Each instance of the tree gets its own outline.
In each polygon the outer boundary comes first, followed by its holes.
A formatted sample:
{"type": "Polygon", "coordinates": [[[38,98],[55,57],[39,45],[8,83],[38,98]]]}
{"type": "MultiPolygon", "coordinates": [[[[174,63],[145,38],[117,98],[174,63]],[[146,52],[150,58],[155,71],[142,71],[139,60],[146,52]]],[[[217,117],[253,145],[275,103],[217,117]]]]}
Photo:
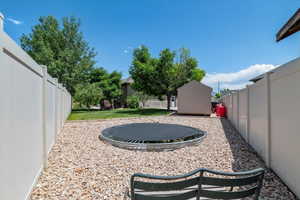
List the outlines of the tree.
{"type": "Polygon", "coordinates": [[[138,96],[134,95],[130,95],[132,96],[127,97],[127,104],[129,108],[135,109],[139,108],[139,100],[138,96]]]}
{"type": "Polygon", "coordinates": [[[220,99],[221,97],[221,93],[216,93],[215,96],[216,99],[220,99]]]}
{"type": "Polygon", "coordinates": [[[220,92],[220,95],[223,96],[225,96],[231,94],[231,90],[227,88],[225,88],[226,89],[222,89],[220,92]]]}
{"type": "Polygon", "coordinates": [[[115,102],[121,100],[121,80],[122,76],[121,73],[114,71],[113,72],[109,74],[108,79],[108,87],[105,91],[104,89],[104,95],[107,100],[110,101],[111,104],[114,109],[115,107],[115,102]]]}
{"type": "Polygon", "coordinates": [[[114,71],[112,73],[108,73],[104,68],[96,68],[92,70],[90,77],[90,83],[97,83],[103,92],[103,97],[101,100],[101,104],[103,107],[103,102],[104,100],[108,100],[111,104],[114,109],[115,102],[119,100],[121,96],[121,80],[122,76],[121,73],[114,71]]]}
{"type": "Polygon", "coordinates": [[[160,52],[159,58],[152,58],[147,47],[142,45],[141,48],[135,49],[133,55],[133,59],[131,67],[129,72],[134,81],[133,88],[138,91],[140,91],[148,95],[156,96],[160,98],[163,96],[167,96],[167,109],[170,109],[171,96],[177,94],[177,89],[189,81],[194,80],[201,81],[205,74],[204,70],[198,68],[198,63],[196,59],[190,56],[190,53],[188,49],[184,48],[179,49],[178,57],[179,56],[178,62],[175,62],[176,52],[169,49],[165,49],[160,52]]]}
{"type": "Polygon", "coordinates": [[[27,35],[22,34],[21,41],[21,47],[38,63],[47,66],[49,74],[59,80],[69,91],[73,96],[75,92],[75,88],[77,84],[87,83],[89,79],[89,75],[95,63],[94,58],[96,55],[95,51],[89,47],[88,43],[84,39],[82,34],[80,31],[80,24],[79,20],[73,17],[66,17],[62,19],[62,23],[60,24],[57,19],[51,16],[39,18],[39,23],[32,28],[32,32],[27,35]]]}
{"type": "Polygon", "coordinates": [[[76,92],[74,98],[80,105],[85,105],[89,110],[91,105],[95,105],[98,104],[103,95],[102,92],[97,83],[89,84],[89,83],[87,84],[80,84],[76,86],[76,92]]]}
{"type": "Polygon", "coordinates": [[[149,101],[150,98],[151,97],[143,92],[138,91],[138,92],[135,93],[135,94],[140,102],[142,103],[142,107],[145,107],[145,105],[148,99],[149,101]]]}
{"type": "Polygon", "coordinates": [[[109,79],[108,78],[109,74],[108,73],[104,68],[100,67],[99,68],[95,68],[91,70],[90,75],[90,83],[99,83],[99,85],[102,89],[103,88],[107,87],[108,83],[105,82],[109,79]]]}
{"type": "Polygon", "coordinates": [[[154,58],[152,58],[147,47],[143,45],[139,48],[135,49],[133,53],[133,59],[132,64],[129,70],[129,72],[134,82],[132,85],[133,90],[144,92],[146,94],[155,96],[159,96],[159,94],[158,90],[159,86],[155,85],[158,83],[155,80],[157,76],[157,74],[155,71],[156,64],[158,60],[154,58]]]}
{"type": "Polygon", "coordinates": [[[179,87],[188,82],[193,81],[191,80],[201,81],[205,75],[205,71],[199,68],[198,67],[198,61],[190,55],[190,50],[186,48],[180,48],[178,51],[179,62],[176,64],[178,69],[177,68],[178,83],[176,84],[180,85],[179,87]]]}
{"type": "Polygon", "coordinates": [[[177,75],[179,75],[179,70],[178,66],[174,65],[175,52],[171,52],[169,49],[165,49],[161,51],[158,62],[156,66],[157,76],[157,80],[156,80],[159,84],[160,85],[159,92],[160,96],[165,95],[166,95],[167,99],[167,109],[169,110],[170,108],[171,96],[175,94],[176,92],[177,86],[178,88],[181,82],[183,83],[182,77],[178,77],[177,75]]]}

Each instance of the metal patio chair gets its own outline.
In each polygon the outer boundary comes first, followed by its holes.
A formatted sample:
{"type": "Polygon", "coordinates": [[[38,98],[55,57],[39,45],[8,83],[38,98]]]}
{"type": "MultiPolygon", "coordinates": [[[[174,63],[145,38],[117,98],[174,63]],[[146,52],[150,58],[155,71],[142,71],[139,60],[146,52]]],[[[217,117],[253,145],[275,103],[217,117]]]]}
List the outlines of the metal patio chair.
{"type": "Polygon", "coordinates": [[[131,191],[127,193],[131,200],[178,200],[197,199],[195,200],[204,199],[241,199],[247,197],[253,197],[253,199],[258,200],[263,180],[265,169],[260,168],[244,172],[235,172],[229,173],[211,170],[201,168],[203,169],[198,169],[186,174],[177,176],[156,176],[138,173],[134,174],[131,178],[131,191]],[[205,176],[208,174],[221,176],[223,177],[209,176],[205,176]],[[162,181],[169,181],[167,182],[160,182],[162,181]]]}

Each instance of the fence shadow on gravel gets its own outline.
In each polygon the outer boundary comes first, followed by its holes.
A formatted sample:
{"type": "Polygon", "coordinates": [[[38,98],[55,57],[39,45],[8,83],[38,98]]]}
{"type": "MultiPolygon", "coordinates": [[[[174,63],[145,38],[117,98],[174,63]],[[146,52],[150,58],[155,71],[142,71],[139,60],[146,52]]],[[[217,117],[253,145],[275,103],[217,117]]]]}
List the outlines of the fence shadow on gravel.
{"type": "MultiPolygon", "coordinates": [[[[265,188],[272,188],[272,190],[284,187],[284,190],[288,192],[292,199],[297,199],[296,197],[281,180],[272,170],[266,167],[265,163],[262,159],[253,148],[252,146],[248,144],[245,140],[234,127],[227,119],[222,118],[220,119],[222,126],[223,130],[231,149],[232,155],[234,160],[232,164],[232,171],[237,172],[245,171],[261,167],[267,169],[264,178],[264,184],[265,188]],[[277,184],[282,183],[281,186],[277,184]]],[[[280,194],[280,191],[279,194],[274,194],[279,198],[284,198],[285,194],[280,194]]],[[[262,191],[263,194],[274,195],[269,192],[265,191],[262,191]]],[[[279,191],[272,191],[276,193],[279,191]]]]}
{"type": "Polygon", "coordinates": [[[255,168],[261,167],[265,168],[266,167],[263,161],[253,148],[249,145],[233,126],[230,123],[227,119],[222,118],[220,119],[226,137],[231,149],[232,154],[234,158],[234,162],[232,164],[232,170],[235,171],[240,171],[249,170],[255,168]]]}

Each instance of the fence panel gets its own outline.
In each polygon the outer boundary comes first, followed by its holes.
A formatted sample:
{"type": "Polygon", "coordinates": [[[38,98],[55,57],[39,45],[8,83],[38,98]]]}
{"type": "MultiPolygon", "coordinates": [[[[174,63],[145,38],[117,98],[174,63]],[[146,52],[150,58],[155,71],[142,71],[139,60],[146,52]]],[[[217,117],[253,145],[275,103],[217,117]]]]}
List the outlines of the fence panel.
{"type": "MultiPolygon", "coordinates": [[[[1,129],[0,152],[0,199],[18,200],[28,198],[33,187],[47,158],[47,154],[55,140],[55,136],[60,129],[65,119],[68,115],[70,111],[71,99],[70,95],[66,90],[62,100],[58,100],[56,97],[60,90],[54,80],[45,74],[45,70],[39,65],[25,52],[4,32],[0,26],[0,89],[3,94],[0,99],[0,125],[1,129]],[[62,113],[63,118],[58,118],[57,111],[62,113]],[[65,105],[61,105],[61,101],[65,101],[65,105]],[[57,128],[56,123],[61,125],[57,128]],[[56,107],[59,105],[65,107],[56,107]]],[[[0,24],[2,19],[0,16],[0,24]]]]}
{"type": "Polygon", "coordinates": [[[248,115],[247,106],[247,89],[242,89],[244,90],[239,91],[239,117],[238,115],[239,121],[238,119],[239,125],[239,131],[246,141],[247,139],[247,126],[248,120],[247,113],[248,115]]]}
{"type": "Polygon", "coordinates": [[[0,159],[0,175],[1,179],[0,190],[0,199],[24,199],[24,195],[28,194],[36,176],[40,170],[42,163],[43,153],[42,140],[42,77],[41,73],[31,71],[22,63],[17,60],[17,56],[11,52],[14,47],[9,40],[10,44],[6,49],[1,48],[1,64],[0,69],[1,81],[0,88],[4,95],[0,99],[0,108],[1,112],[0,117],[1,130],[0,159]]]}
{"type": "Polygon", "coordinates": [[[224,102],[228,110],[228,118],[237,129],[236,122],[239,121],[239,131],[253,147],[261,157],[265,160],[267,165],[271,167],[292,190],[299,198],[300,194],[300,172],[299,174],[300,165],[299,156],[300,152],[299,143],[300,139],[299,128],[299,119],[300,107],[297,105],[300,98],[300,92],[299,88],[300,82],[300,57],[282,66],[275,71],[264,75],[264,78],[251,85],[247,89],[239,90],[238,95],[234,94],[224,97],[224,102]],[[238,121],[235,117],[237,104],[239,105],[238,113],[238,121]],[[237,96],[239,96],[239,101],[237,101],[237,96]]]}
{"type": "Polygon", "coordinates": [[[279,73],[271,74],[270,78],[271,86],[271,166],[273,169],[286,183],[299,197],[300,195],[300,162],[299,158],[300,152],[299,144],[300,140],[299,124],[300,120],[299,118],[300,110],[299,104],[300,94],[300,61],[299,59],[294,62],[288,63],[286,67],[279,73]]]}
{"type": "Polygon", "coordinates": [[[250,110],[249,111],[250,123],[249,130],[251,134],[249,136],[249,142],[254,149],[265,159],[265,146],[266,142],[265,140],[267,132],[267,95],[265,83],[265,80],[260,80],[255,84],[250,86],[249,88],[250,92],[249,103],[250,110]]]}
{"type": "Polygon", "coordinates": [[[49,152],[54,142],[56,130],[55,129],[55,111],[56,107],[55,103],[55,94],[56,84],[54,80],[50,77],[48,77],[47,86],[47,90],[46,88],[47,94],[47,112],[46,110],[47,116],[46,118],[47,122],[46,124],[47,128],[47,140],[46,138],[47,144],[47,149],[49,152]]]}
{"type": "Polygon", "coordinates": [[[232,99],[232,95],[230,96],[228,96],[228,110],[227,108],[228,112],[228,117],[230,121],[233,121],[233,114],[232,109],[233,111],[233,107],[232,102],[233,104],[232,99]]]}
{"type": "Polygon", "coordinates": [[[238,129],[238,94],[236,93],[235,92],[232,96],[232,122],[236,129],[237,127],[238,129]]]}
{"type": "Polygon", "coordinates": [[[162,101],[158,100],[147,100],[145,103],[145,107],[148,108],[157,108],[162,109],[167,107],[167,101],[165,100],[162,101]]]}

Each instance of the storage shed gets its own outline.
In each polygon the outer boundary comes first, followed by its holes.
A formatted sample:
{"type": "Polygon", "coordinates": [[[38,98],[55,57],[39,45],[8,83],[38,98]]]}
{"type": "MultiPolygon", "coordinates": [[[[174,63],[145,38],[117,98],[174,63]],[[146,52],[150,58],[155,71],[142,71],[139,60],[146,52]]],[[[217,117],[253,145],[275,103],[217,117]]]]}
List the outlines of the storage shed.
{"type": "Polygon", "coordinates": [[[211,114],[211,98],[212,88],[209,87],[197,81],[192,81],[188,83],[179,88],[178,87],[177,106],[177,112],[180,114],[190,114],[207,115],[211,114]]]}

